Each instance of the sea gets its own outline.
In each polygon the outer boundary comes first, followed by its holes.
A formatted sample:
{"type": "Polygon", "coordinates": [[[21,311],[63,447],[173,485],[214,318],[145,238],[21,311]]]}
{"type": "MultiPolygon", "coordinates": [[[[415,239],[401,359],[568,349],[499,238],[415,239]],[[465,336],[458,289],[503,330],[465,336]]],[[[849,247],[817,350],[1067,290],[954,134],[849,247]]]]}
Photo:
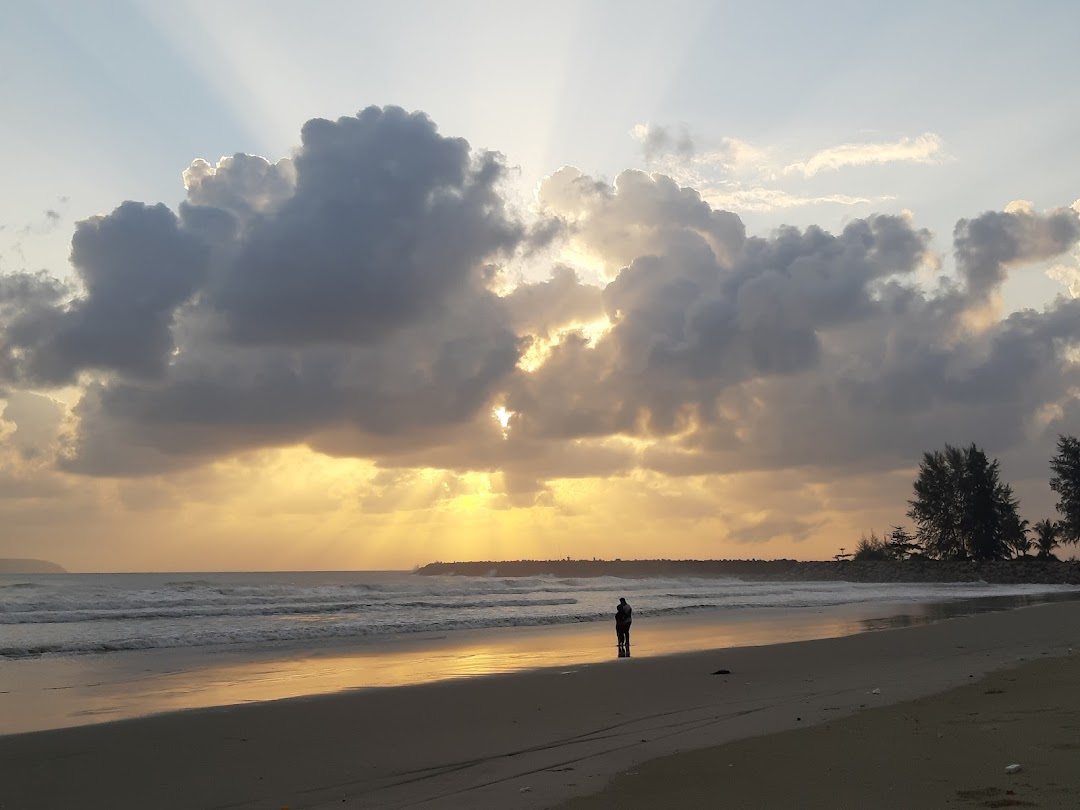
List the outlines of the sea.
{"type": "Polygon", "coordinates": [[[129,718],[159,712],[319,694],[346,689],[398,686],[448,678],[498,674],[536,667],[590,665],[615,656],[613,614],[620,596],[634,606],[634,655],[644,656],[844,635],[988,610],[1007,609],[1058,599],[1080,598],[1075,586],[751,581],[734,578],[615,578],[423,576],[412,572],[173,573],[0,575],[0,734],[129,718]]]}

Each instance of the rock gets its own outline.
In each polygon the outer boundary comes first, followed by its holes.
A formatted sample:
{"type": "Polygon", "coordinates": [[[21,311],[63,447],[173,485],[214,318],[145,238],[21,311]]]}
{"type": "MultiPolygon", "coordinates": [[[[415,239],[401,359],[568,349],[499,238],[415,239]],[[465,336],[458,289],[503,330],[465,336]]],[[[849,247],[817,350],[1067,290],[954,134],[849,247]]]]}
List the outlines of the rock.
{"type": "Polygon", "coordinates": [[[711,674],[716,675],[724,675],[731,674],[730,670],[724,669],[720,669],[711,674]]]}
{"type": "Polygon", "coordinates": [[[1005,771],[1008,774],[1012,774],[1019,773],[1022,769],[1021,764],[1015,763],[1006,766],[1005,771]]]}

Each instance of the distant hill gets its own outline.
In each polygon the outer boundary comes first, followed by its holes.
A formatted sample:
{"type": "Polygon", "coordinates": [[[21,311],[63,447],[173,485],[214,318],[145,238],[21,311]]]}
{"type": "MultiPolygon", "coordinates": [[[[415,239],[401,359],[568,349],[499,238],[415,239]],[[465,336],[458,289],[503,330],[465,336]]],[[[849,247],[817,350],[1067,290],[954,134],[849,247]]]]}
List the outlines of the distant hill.
{"type": "Polygon", "coordinates": [[[40,573],[67,573],[63,567],[54,563],[42,560],[32,559],[0,558],[0,574],[9,573],[21,574],[40,573]]]}

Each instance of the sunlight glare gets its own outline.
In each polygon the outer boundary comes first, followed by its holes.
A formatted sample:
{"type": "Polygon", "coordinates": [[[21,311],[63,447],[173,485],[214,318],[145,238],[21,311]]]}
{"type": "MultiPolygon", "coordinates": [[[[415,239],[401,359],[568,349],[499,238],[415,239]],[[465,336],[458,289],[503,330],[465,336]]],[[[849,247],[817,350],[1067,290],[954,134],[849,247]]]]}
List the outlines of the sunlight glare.
{"type": "Polygon", "coordinates": [[[561,344],[569,334],[577,334],[584,338],[586,347],[593,349],[599,342],[614,326],[606,316],[590,322],[573,322],[557,329],[547,336],[535,336],[530,346],[522,355],[518,363],[518,368],[529,373],[535,372],[545,363],[554,348],[561,344]]]}
{"type": "Polygon", "coordinates": [[[504,440],[508,437],[509,431],[509,423],[511,418],[515,412],[509,410],[504,406],[500,406],[492,410],[493,417],[499,422],[504,440]]]}

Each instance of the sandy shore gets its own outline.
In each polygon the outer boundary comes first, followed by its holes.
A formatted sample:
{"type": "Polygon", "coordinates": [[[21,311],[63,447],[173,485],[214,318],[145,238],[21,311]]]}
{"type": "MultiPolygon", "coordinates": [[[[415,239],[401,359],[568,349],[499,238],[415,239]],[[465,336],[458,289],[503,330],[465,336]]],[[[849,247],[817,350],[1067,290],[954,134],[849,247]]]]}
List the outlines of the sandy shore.
{"type": "Polygon", "coordinates": [[[974,684],[928,698],[861,712],[838,721],[655,759],[619,776],[600,793],[561,805],[561,810],[684,808],[852,808],[994,808],[1003,807],[1078,808],[1080,800],[1080,655],[1042,660],[992,674],[974,684]],[[1021,767],[1015,774],[1005,770],[1016,763],[1021,767]]]}
{"type": "Polygon", "coordinates": [[[601,794],[576,807],[939,807],[1022,806],[984,802],[1032,801],[1043,807],[1077,807],[1064,798],[1080,772],[1077,659],[1068,657],[1068,647],[1080,649],[1080,603],[1071,602],[833,639],[654,658],[632,658],[570,668],[171,714],[100,725],[0,737],[0,808],[17,808],[397,808],[545,808],[603,789],[613,776],[622,775],[601,794]],[[1023,773],[1006,778],[1003,768],[1014,761],[1025,765],[1023,773]]]}

